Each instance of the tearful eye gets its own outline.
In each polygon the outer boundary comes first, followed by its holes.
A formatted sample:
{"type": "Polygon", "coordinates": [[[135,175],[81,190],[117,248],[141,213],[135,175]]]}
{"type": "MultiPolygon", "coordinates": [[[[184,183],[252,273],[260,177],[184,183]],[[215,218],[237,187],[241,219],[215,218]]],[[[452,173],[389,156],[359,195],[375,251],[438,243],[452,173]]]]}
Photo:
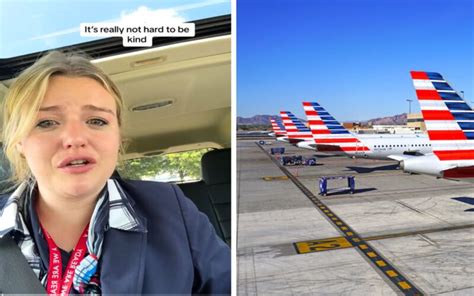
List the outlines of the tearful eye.
{"type": "Polygon", "coordinates": [[[56,125],[58,125],[58,122],[57,122],[53,120],[43,120],[38,123],[37,123],[36,127],[41,128],[50,128],[56,125]]]}
{"type": "Polygon", "coordinates": [[[87,121],[87,123],[92,125],[99,126],[103,126],[108,124],[108,122],[102,119],[96,118],[92,119],[91,119],[87,121]]]}

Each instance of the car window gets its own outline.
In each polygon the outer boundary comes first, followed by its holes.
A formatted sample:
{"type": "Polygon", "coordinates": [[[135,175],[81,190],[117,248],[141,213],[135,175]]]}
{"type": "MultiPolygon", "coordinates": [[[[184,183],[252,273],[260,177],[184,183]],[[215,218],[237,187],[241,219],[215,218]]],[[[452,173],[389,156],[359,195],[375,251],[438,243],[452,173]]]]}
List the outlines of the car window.
{"type": "Polygon", "coordinates": [[[0,193],[6,192],[10,190],[12,187],[13,183],[10,182],[11,172],[9,163],[4,154],[3,147],[4,146],[0,145],[0,193]]]}
{"type": "MultiPolygon", "coordinates": [[[[129,179],[135,179],[166,182],[181,183],[196,181],[201,180],[201,159],[204,154],[213,149],[209,148],[200,149],[182,152],[165,154],[161,155],[144,157],[126,160],[121,161],[117,169],[121,177],[129,179]]],[[[0,146],[0,192],[7,192],[13,185],[9,179],[11,175],[9,164],[4,155],[3,150],[0,146]]]]}
{"type": "Polygon", "coordinates": [[[100,39],[104,37],[83,37],[79,35],[81,23],[98,23],[102,22],[117,23],[140,21],[144,18],[151,20],[158,19],[164,23],[187,22],[229,14],[231,10],[230,0],[205,1],[199,0],[192,0],[183,2],[163,1],[138,1],[134,0],[126,1],[82,1],[50,0],[47,5],[42,1],[0,1],[0,39],[2,43],[0,50],[0,59],[9,58],[60,47],[74,45],[100,39]],[[24,21],[24,15],[29,15],[28,23],[24,21]]]}
{"type": "Polygon", "coordinates": [[[167,182],[181,183],[201,180],[201,161],[202,155],[212,149],[209,148],[175,153],[171,153],[154,156],[144,157],[126,160],[122,161],[117,169],[122,178],[167,182]]]}

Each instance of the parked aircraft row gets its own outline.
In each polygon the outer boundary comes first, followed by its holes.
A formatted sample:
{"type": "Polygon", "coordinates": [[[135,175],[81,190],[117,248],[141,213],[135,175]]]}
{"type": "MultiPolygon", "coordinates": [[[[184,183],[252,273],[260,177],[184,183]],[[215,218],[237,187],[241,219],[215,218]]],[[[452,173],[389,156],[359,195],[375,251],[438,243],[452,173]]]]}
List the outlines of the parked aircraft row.
{"type": "Polygon", "coordinates": [[[358,134],[352,133],[345,128],[317,102],[303,102],[303,107],[308,121],[308,127],[289,111],[280,111],[281,121],[277,119],[272,119],[272,127],[277,140],[291,143],[299,147],[334,154],[340,154],[355,158],[360,157],[375,159],[390,159],[399,161],[401,168],[407,172],[426,174],[444,178],[474,182],[474,111],[451,87],[439,73],[418,71],[412,71],[411,75],[427,130],[427,134],[358,134]]]}
{"type": "Polygon", "coordinates": [[[275,130],[275,134],[283,135],[276,139],[294,144],[299,147],[309,149],[357,158],[384,159],[400,160],[408,158],[412,155],[421,155],[431,152],[430,142],[427,136],[422,134],[353,134],[345,128],[321,106],[315,102],[303,102],[303,106],[308,120],[308,127],[289,111],[280,111],[282,122],[279,123],[274,120],[275,124],[279,129],[275,130]],[[282,134],[286,131],[286,135],[282,134]]]}

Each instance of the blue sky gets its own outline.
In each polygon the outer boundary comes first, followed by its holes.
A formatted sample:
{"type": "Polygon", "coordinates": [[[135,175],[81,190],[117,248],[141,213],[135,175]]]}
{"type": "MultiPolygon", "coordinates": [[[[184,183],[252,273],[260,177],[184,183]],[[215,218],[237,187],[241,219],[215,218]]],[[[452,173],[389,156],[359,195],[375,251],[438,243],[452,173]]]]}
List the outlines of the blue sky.
{"type": "Polygon", "coordinates": [[[94,39],[80,36],[79,28],[80,22],[100,22],[107,21],[111,22],[120,21],[126,18],[135,18],[142,19],[144,15],[157,19],[171,18],[186,21],[195,20],[220,15],[229,14],[231,10],[230,0],[142,0],[138,1],[128,0],[104,0],[98,1],[84,0],[0,0],[0,57],[10,57],[52,48],[89,41],[94,39]]]}
{"type": "Polygon", "coordinates": [[[408,99],[413,99],[412,112],[420,112],[410,77],[409,70],[421,70],[441,73],[454,89],[464,91],[466,100],[473,106],[474,98],[473,74],[474,70],[474,23],[473,0],[358,0],[237,0],[237,115],[247,117],[259,114],[278,114],[281,109],[291,111],[301,118],[305,118],[301,101],[317,101],[340,121],[362,120],[408,112],[408,99]]]}

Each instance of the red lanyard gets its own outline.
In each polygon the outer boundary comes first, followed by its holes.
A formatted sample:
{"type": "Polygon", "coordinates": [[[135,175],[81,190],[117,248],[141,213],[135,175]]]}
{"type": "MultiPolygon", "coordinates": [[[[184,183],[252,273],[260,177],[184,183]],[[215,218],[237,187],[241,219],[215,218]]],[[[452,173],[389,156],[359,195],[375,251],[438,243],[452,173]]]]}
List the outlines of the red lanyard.
{"type": "Polygon", "coordinates": [[[72,253],[68,263],[64,277],[62,277],[62,262],[61,253],[53,240],[42,226],[42,229],[48,243],[50,256],[49,261],[47,291],[49,295],[68,295],[71,288],[76,267],[84,257],[87,250],[86,241],[87,243],[88,229],[88,224],[82,234],[77,244],[72,253]]]}

